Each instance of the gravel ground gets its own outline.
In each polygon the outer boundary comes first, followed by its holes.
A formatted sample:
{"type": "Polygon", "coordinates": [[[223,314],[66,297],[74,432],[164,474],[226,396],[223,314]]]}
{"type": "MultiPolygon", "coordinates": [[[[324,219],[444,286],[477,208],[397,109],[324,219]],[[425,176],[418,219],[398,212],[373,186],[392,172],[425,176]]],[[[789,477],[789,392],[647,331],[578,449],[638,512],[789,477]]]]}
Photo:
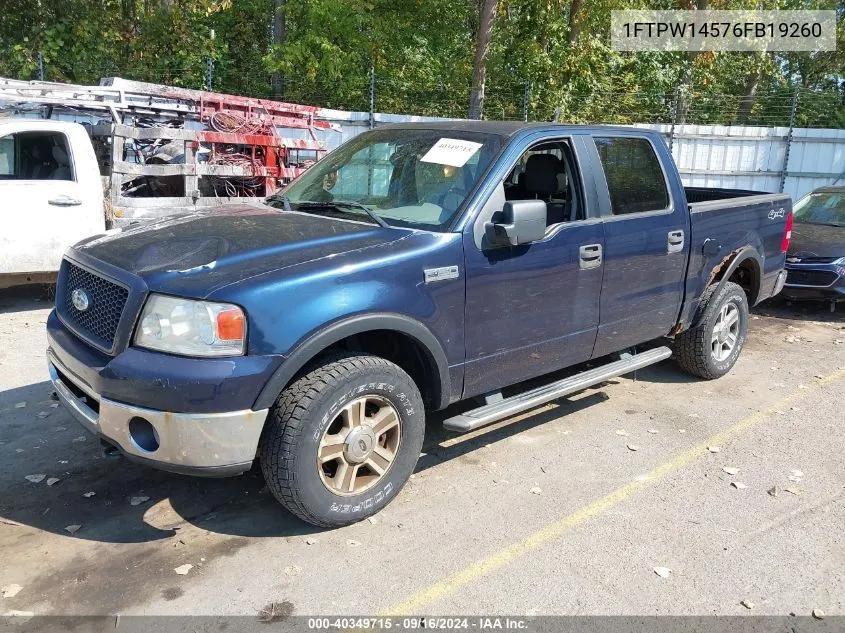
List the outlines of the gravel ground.
{"type": "Polygon", "coordinates": [[[395,502],[371,521],[332,531],[317,530],[296,520],[275,503],[256,471],[230,480],[204,480],[163,473],[102,456],[98,443],[51,401],[44,354],[49,300],[30,290],[0,296],[0,531],[2,610],[52,614],[256,614],[269,605],[298,615],[399,613],[460,614],[507,614],[770,615],[845,614],[845,471],[845,310],[831,315],[825,306],[774,303],[755,309],[746,349],[731,375],[709,383],[686,376],[670,361],[557,402],[467,436],[455,437],[440,430],[441,414],[431,416],[424,454],[412,480],[395,502]],[[192,565],[183,576],[175,569],[192,565]]]}

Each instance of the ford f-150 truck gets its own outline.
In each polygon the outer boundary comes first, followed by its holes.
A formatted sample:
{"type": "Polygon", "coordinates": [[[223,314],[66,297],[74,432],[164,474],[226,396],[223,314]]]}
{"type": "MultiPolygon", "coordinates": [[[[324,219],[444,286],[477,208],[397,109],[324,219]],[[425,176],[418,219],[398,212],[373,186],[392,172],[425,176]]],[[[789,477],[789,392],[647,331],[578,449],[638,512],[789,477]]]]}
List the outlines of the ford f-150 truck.
{"type": "Polygon", "coordinates": [[[307,522],[321,526],[345,525],[376,513],[394,498],[414,470],[423,443],[425,412],[475,398],[443,421],[446,428],[463,433],[675,355],[682,369],[709,380],[730,371],[746,341],[749,307],[781,291],[792,216],[790,197],[735,190],[684,188],[667,147],[657,133],[625,128],[481,122],[387,125],[349,140],[280,192],[255,205],[216,209],[117,230],[82,241],[67,251],[59,273],[55,308],[47,323],[49,371],[59,399],[85,427],[128,458],[174,472],[234,476],[259,462],[271,491],[284,506],[307,522]]]}

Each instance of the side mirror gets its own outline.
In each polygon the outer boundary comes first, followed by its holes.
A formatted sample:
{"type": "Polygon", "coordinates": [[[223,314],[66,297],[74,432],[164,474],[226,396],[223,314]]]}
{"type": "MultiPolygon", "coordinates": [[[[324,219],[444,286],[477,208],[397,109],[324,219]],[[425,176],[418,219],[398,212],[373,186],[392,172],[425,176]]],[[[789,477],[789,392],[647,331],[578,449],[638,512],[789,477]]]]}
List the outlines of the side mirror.
{"type": "Polygon", "coordinates": [[[505,203],[499,218],[485,224],[485,232],[488,243],[494,246],[515,246],[541,240],[545,234],[547,223],[547,207],[546,202],[539,200],[522,200],[520,201],[509,201],[505,203]]]}

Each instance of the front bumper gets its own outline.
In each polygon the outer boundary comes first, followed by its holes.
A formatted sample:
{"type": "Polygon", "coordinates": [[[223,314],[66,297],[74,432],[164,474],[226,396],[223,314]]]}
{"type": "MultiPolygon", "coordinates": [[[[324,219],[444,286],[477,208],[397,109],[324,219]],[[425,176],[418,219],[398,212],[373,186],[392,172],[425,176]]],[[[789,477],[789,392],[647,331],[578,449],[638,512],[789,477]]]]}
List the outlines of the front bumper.
{"type": "Polygon", "coordinates": [[[785,286],[786,281],[787,277],[787,270],[781,270],[776,277],[775,281],[770,297],[776,296],[782,291],[785,286]]]}
{"type": "Polygon", "coordinates": [[[230,476],[249,470],[253,462],[267,413],[267,409],[256,411],[249,409],[240,411],[217,413],[176,413],[133,406],[101,397],[63,365],[48,349],[48,367],[52,384],[60,401],[77,421],[88,431],[115,446],[128,458],[160,469],[178,473],[211,476],[230,476]]]}
{"type": "Polygon", "coordinates": [[[250,355],[236,357],[194,358],[176,356],[133,347],[128,347],[114,357],[99,352],[68,330],[53,310],[47,319],[47,335],[48,347],[60,363],[70,371],[70,375],[102,397],[144,408],[189,413],[214,413],[252,409],[262,390],[281,363],[282,357],[250,355]]]}
{"type": "Polygon", "coordinates": [[[845,301],[845,277],[842,273],[842,265],[832,264],[786,264],[787,278],[783,293],[788,299],[824,300],[845,301]]]}

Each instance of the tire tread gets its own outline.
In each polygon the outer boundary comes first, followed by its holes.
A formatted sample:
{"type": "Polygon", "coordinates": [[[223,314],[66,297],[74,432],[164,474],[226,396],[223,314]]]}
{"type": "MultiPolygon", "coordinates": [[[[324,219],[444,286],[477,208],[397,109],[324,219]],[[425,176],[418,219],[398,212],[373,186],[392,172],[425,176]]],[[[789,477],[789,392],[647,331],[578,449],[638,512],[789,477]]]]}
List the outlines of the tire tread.
{"type": "Polygon", "coordinates": [[[675,338],[674,352],[675,358],[682,369],[691,374],[708,380],[712,380],[720,377],[721,373],[714,372],[709,363],[711,351],[707,342],[707,338],[710,333],[709,326],[709,317],[712,311],[721,304],[723,296],[736,292],[745,293],[740,286],[732,282],[726,282],[720,289],[718,284],[713,284],[706,288],[701,298],[699,313],[701,317],[697,325],[684,331],[675,338]]]}
{"type": "Polygon", "coordinates": [[[354,372],[369,368],[403,372],[397,365],[380,357],[364,353],[341,351],[320,355],[306,367],[297,379],[281,392],[270,412],[260,450],[261,467],[268,487],[279,502],[294,515],[310,524],[322,527],[332,527],[336,524],[324,521],[310,512],[298,493],[293,467],[294,451],[302,434],[307,430],[310,421],[308,417],[310,406],[323,391],[345,380],[354,372]]]}

